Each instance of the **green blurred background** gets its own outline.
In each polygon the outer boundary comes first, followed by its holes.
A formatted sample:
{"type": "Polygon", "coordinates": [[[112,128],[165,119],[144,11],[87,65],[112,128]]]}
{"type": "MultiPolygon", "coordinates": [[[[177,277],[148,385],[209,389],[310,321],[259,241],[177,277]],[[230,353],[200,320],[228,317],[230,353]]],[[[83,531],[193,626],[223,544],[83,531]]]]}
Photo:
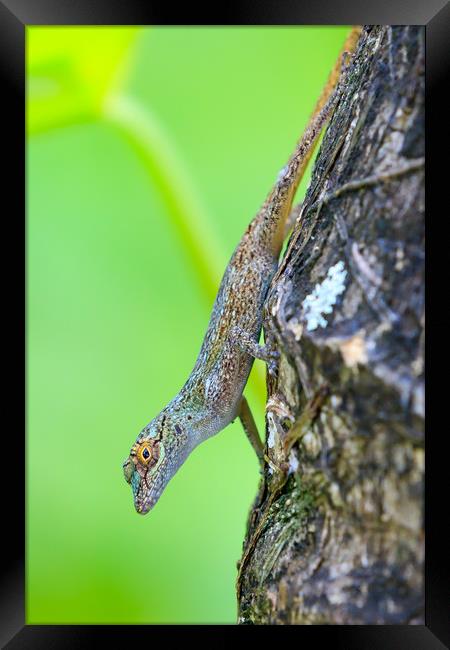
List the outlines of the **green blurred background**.
{"type": "MultiPolygon", "coordinates": [[[[27,399],[27,623],[223,623],[236,621],[235,581],[248,512],[258,487],[258,464],[238,421],[199,447],[172,480],[154,510],[144,518],[136,514],[121,466],[139,430],[179,391],[194,363],[206,328],[216,289],[229,256],[285,163],[303,129],[348,32],[348,27],[212,28],[101,28],[27,27],[27,399]]],[[[263,430],[264,368],[257,362],[247,393],[263,430]]]]}

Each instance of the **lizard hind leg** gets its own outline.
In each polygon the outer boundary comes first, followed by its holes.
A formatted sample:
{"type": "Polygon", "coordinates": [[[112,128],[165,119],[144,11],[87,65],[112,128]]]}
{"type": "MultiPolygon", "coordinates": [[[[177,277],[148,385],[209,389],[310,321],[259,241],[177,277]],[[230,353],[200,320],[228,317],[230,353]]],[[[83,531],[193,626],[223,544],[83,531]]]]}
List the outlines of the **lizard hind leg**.
{"type": "Polygon", "coordinates": [[[239,407],[238,415],[241,421],[244,430],[259,460],[261,468],[262,469],[264,465],[264,446],[259,435],[257,427],[248,403],[245,397],[243,395],[239,407]]]}

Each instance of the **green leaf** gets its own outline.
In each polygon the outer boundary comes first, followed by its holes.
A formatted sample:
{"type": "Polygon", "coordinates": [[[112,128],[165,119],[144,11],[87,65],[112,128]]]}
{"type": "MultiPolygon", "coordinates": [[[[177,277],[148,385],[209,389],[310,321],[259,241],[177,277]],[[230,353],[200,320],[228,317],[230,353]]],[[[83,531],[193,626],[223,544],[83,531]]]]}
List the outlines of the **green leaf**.
{"type": "Polygon", "coordinates": [[[27,130],[28,134],[44,131],[60,125],[92,119],[100,115],[105,100],[110,92],[117,92],[125,83],[135,49],[134,45],[141,31],[139,28],[120,28],[113,30],[100,27],[66,27],[56,29],[52,27],[27,27],[27,130]]]}

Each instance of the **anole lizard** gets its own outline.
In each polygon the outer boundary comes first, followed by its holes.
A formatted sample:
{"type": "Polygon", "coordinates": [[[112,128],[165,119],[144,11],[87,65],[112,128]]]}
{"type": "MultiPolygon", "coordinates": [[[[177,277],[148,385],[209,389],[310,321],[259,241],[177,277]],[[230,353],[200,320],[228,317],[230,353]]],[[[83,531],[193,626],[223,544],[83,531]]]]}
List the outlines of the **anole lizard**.
{"type": "MultiPolygon", "coordinates": [[[[340,56],[319,99],[308,126],[262,207],[248,227],[233,254],[226,269],[217,294],[207,330],[195,365],[186,383],[176,396],[139,434],[123,466],[126,482],[131,483],[136,511],[144,515],[155,505],[169,481],[197,445],[223,429],[238,416],[261,462],[264,462],[263,448],[243,391],[255,357],[264,359],[272,369],[277,356],[270,347],[258,345],[262,326],[263,308],[269,285],[277,269],[279,255],[283,244],[287,222],[296,190],[324,125],[331,114],[340,96],[338,80],[341,67],[340,56]]],[[[353,28],[342,49],[347,53],[354,50],[360,29],[353,28]]]]}

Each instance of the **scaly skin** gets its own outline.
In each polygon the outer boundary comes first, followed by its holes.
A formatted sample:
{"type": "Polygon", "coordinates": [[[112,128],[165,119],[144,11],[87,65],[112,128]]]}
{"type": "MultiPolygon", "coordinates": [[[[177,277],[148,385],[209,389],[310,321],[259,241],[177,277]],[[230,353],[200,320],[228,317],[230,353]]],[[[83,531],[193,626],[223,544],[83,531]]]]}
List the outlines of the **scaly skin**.
{"type": "MultiPolygon", "coordinates": [[[[308,127],[261,209],[248,227],[233,254],[224,274],[213,308],[208,327],[197,361],[186,383],[177,395],[139,434],[123,467],[126,480],[131,483],[136,511],[144,515],[155,505],[166,485],[194,448],[201,442],[218,433],[239,415],[243,391],[253,363],[262,326],[263,306],[270,283],[275,273],[284,237],[285,225],[297,187],[317,139],[339,96],[338,91],[332,92],[338,77],[339,64],[334,70],[308,127]]],[[[352,50],[357,38],[353,35],[352,50]]]]}

